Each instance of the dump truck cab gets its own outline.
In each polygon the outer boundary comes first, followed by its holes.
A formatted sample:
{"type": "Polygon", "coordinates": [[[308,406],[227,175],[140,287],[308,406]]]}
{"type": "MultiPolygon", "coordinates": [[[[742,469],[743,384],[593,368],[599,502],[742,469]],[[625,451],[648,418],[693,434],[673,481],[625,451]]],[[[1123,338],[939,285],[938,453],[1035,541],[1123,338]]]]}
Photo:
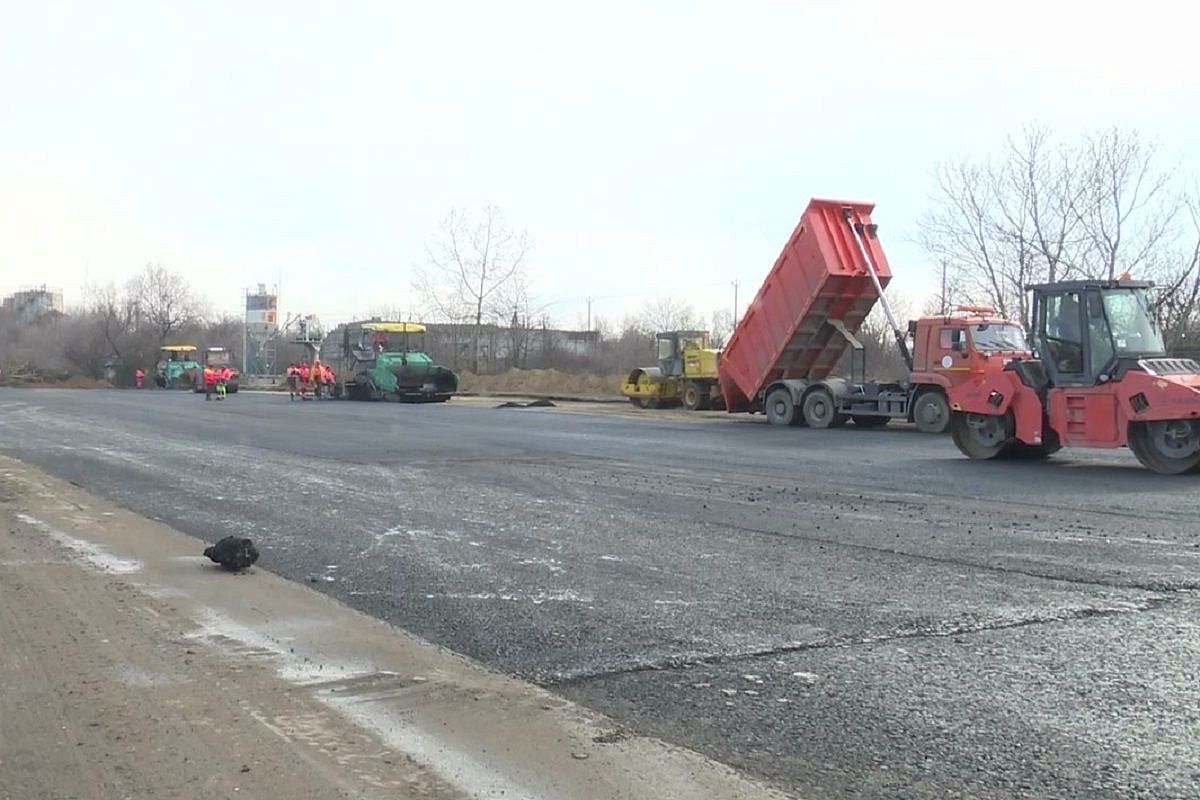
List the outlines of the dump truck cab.
{"type": "Polygon", "coordinates": [[[1034,354],[986,364],[984,370],[952,391],[952,429],[957,447],[970,458],[989,459],[1017,451],[1046,456],[1064,446],[1106,448],[1129,447],[1144,466],[1161,474],[1178,474],[1200,469],[1200,365],[1191,359],[1168,358],[1150,295],[1153,284],[1123,278],[1115,280],[1062,282],[1029,286],[1032,294],[1034,354]]]}
{"type": "Polygon", "coordinates": [[[640,367],[632,369],[622,386],[622,391],[636,407],[655,408],[667,405],[681,404],[690,410],[703,410],[720,406],[721,400],[717,368],[721,350],[712,348],[709,331],[689,330],[656,332],[654,344],[657,365],[653,367],[640,367]]]}
{"type": "Polygon", "coordinates": [[[911,341],[912,365],[908,380],[911,391],[909,418],[924,432],[942,433],[948,428],[950,413],[948,393],[951,388],[983,370],[991,359],[1028,355],[1030,351],[1025,332],[1020,325],[997,315],[995,309],[986,306],[958,305],[948,314],[927,316],[908,322],[911,341]]]}
{"type": "Polygon", "coordinates": [[[1016,323],[997,316],[991,307],[971,306],[957,306],[952,314],[923,317],[910,323],[909,328],[913,339],[911,381],[940,385],[946,388],[957,382],[953,376],[981,369],[986,361],[997,356],[1027,354],[1031,351],[1024,329],[1016,323]]]}

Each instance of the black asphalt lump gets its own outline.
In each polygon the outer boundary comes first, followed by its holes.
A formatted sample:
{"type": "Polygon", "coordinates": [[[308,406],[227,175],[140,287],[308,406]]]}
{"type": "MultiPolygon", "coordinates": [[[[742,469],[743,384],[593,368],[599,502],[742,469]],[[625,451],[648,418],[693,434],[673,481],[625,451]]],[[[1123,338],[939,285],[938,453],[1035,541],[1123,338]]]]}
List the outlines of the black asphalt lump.
{"type": "Polygon", "coordinates": [[[556,405],[554,402],[548,399],[543,398],[534,400],[530,402],[524,403],[512,401],[506,401],[497,405],[496,408],[532,408],[555,407],[556,405]]]}
{"type": "Polygon", "coordinates": [[[226,536],[213,545],[208,547],[203,551],[206,557],[230,571],[241,571],[252,565],[259,558],[259,552],[253,543],[249,538],[226,536]]]}

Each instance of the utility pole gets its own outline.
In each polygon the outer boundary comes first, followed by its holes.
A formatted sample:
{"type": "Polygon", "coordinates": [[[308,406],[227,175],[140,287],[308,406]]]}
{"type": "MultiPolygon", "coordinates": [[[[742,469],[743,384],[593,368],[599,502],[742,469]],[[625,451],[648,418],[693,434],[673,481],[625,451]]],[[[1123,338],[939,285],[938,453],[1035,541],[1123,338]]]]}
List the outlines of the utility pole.
{"type": "Polygon", "coordinates": [[[243,292],[242,305],[242,326],[243,330],[242,351],[242,364],[241,375],[248,376],[248,306],[249,288],[245,287],[243,292]]]}
{"type": "Polygon", "coordinates": [[[587,296],[586,300],[587,304],[587,329],[590,333],[591,329],[592,331],[591,320],[592,298],[587,296]]]}
{"type": "Polygon", "coordinates": [[[733,304],[732,323],[735,328],[738,320],[738,292],[739,282],[735,280],[731,282],[733,289],[733,304]]]}
{"type": "Polygon", "coordinates": [[[948,312],[947,291],[947,263],[945,259],[941,260],[941,291],[940,296],[941,314],[945,316],[948,312]]]}

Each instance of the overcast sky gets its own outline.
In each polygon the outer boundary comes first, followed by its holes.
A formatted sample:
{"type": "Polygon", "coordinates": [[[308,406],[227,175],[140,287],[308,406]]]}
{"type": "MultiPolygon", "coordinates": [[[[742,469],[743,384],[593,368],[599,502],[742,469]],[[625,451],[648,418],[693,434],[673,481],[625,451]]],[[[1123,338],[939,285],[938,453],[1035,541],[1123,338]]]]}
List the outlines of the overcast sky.
{"type": "Polygon", "coordinates": [[[0,17],[0,293],[44,281],[76,301],[85,282],[121,281],[151,260],[182,272],[221,310],[237,313],[245,286],[281,283],[281,306],[335,320],[383,306],[418,309],[411,276],[449,208],[495,204],[534,244],[529,261],[537,298],[562,325],[582,323],[585,297],[594,296],[593,313],[616,321],[655,295],[672,295],[706,313],[731,304],[733,279],[747,303],[811,196],[871,200],[900,293],[920,296],[934,287],[934,267],[913,242],[938,160],[986,154],[1031,120],[1071,136],[1097,126],[1137,127],[1195,170],[1200,156],[1198,13],[1190,2],[1159,6],[1073,2],[600,3],[497,3],[14,2],[0,17]]]}

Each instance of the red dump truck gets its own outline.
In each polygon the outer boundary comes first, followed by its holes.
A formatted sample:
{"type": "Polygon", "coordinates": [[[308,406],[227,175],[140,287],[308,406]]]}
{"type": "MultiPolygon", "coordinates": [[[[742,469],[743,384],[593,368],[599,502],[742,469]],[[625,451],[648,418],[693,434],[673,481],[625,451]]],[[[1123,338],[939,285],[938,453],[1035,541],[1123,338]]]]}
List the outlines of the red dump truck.
{"type": "Polygon", "coordinates": [[[892,276],[870,215],[874,204],[813,198],[722,353],[717,372],[728,412],[764,412],[771,424],[834,428],[851,420],[860,427],[878,427],[895,419],[913,422],[924,432],[945,432],[951,416],[946,393],[951,386],[967,381],[988,359],[1029,353],[1023,328],[983,307],[960,307],[952,314],[919,318],[901,330],[883,293],[892,276]],[[876,302],[880,302],[909,371],[908,380],[893,382],[867,381],[863,344],[855,337],[876,302]],[[849,379],[831,375],[849,347],[851,354],[849,379]]]}

